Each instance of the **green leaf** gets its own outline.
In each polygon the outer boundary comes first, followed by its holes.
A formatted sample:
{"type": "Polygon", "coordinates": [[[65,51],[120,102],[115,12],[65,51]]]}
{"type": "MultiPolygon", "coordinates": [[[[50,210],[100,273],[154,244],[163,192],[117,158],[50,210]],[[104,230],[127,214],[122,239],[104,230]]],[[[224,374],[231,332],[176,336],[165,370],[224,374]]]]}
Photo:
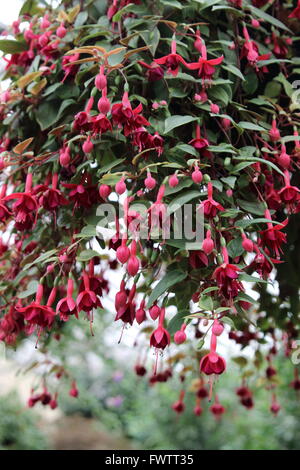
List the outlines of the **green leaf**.
{"type": "Polygon", "coordinates": [[[53,255],[57,253],[57,251],[55,248],[44,253],[37,258],[32,262],[24,266],[23,269],[26,270],[39,263],[43,263],[48,261],[53,255]]]}
{"type": "Polygon", "coordinates": [[[244,121],[242,121],[238,123],[239,124],[237,125],[246,130],[251,130],[261,132],[266,132],[266,129],[261,126],[258,125],[250,122],[244,121]]]}
{"type": "Polygon", "coordinates": [[[0,50],[6,54],[11,54],[20,53],[25,51],[29,49],[28,48],[27,44],[19,41],[14,40],[2,39],[4,40],[0,40],[0,50]]]}
{"type": "Polygon", "coordinates": [[[183,6],[179,1],[175,0],[160,0],[160,4],[161,3],[166,6],[178,9],[183,9],[183,6]]]}
{"type": "Polygon", "coordinates": [[[171,335],[175,334],[175,332],[179,330],[181,326],[185,319],[185,317],[189,315],[189,310],[182,310],[184,311],[180,311],[175,315],[171,318],[167,325],[167,329],[170,334],[171,335]]]}
{"type": "Polygon", "coordinates": [[[243,356],[239,356],[239,357],[232,358],[233,361],[241,367],[243,368],[244,367],[248,364],[248,360],[244,357],[243,356]]]}
{"type": "Polygon", "coordinates": [[[248,5],[248,7],[257,18],[257,19],[261,19],[268,22],[273,25],[279,28],[283,29],[287,31],[290,31],[288,27],[286,27],[283,23],[273,16],[272,16],[265,12],[261,9],[259,9],[251,5],[248,5]]]}
{"type": "Polygon", "coordinates": [[[57,106],[56,102],[52,101],[43,101],[39,106],[36,111],[36,117],[38,124],[39,124],[42,131],[54,125],[57,120],[57,106]]]}
{"type": "Polygon", "coordinates": [[[84,227],[83,228],[79,234],[75,234],[74,238],[92,238],[96,236],[97,236],[96,226],[88,225],[84,227]]]}
{"type": "Polygon", "coordinates": [[[187,116],[189,115],[184,116],[178,115],[174,115],[169,117],[165,120],[165,125],[164,134],[166,134],[173,130],[175,128],[182,126],[198,119],[197,117],[187,116]]]}
{"type": "Polygon", "coordinates": [[[132,12],[132,7],[134,7],[136,6],[132,3],[130,3],[124,6],[124,7],[117,11],[117,13],[113,16],[112,21],[117,23],[118,22],[120,21],[123,15],[124,14],[129,11],[131,10],[132,12]]]}
{"type": "Polygon", "coordinates": [[[227,64],[229,65],[222,65],[222,68],[233,74],[238,77],[243,81],[245,81],[245,77],[244,76],[239,69],[235,66],[231,64],[227,64]]]}
{"type": "Polygon", "coordinates": [[[260,203],[257,203],[257,201],[253,202],[240,199],[237,199],[237,202],[240,207],[244,210],[249,213],[252,213],[258,215],[264,215],[265,209],[265,208],[264,204],[260,203]]]}
{"type": "Polygon", "coordinates": [[[173,270],[175,271],[170,271],[166,273],[166,274],[158,283],[153,289],[149,297],[147,305],[147,308],[150,308],[153,304],[161,295],[167,291],[173,286],[181,282],[187,277],[187,273],[177,270],[173,270]]]}
{"type": "Polygon", "coordinates": [[[230,326],[232,329],[236,330],[236,327],[233,321],[230,317],[224,316],[226,317],[222,317],[221,321],[226,324],[230,326]]]}
{"type": "Polygon", "coordinates": [[[181,194],[172,200],[172,201],[168,208],[168,214],[170,215],[173,213],[180,207],[192,200],[192,199],[199,198],[201,194],[200,191],[191,190],[191,191],[186,192],[183,194],[181,194]]]}
{"type": "Polygon", "coordinates": [[[212,297],[207,295],[203,295],[203,293],[201,296],[198,304],[201,309],[203,310],[212,311],[214,307],[212,297]]]}
{"type": "Polygon", "coordinates": [[[243,238],[239,237],[231,240],[228,244],[227,249],[228,247],[228,252],[230,257],[235,258],[242,255],[244,252],[244,250],[242,246],[242,239],[243,238]]]}
{"type": "Polygon", "coordinates": [[[26,290],[18,294],[18,298],[21,299],[23,299],[35,294],[36,294],[39,283],[35,280],[33,280],[29,282],[29,283],[26,290]]]}
{"type": "Polygon", "coordinates": [[[100,254],[97,251],[89,249],[90,250],[84,250],[76,257],[77,261],[84,262],[88,261],[95,257],[99,257],[100,254]]]}

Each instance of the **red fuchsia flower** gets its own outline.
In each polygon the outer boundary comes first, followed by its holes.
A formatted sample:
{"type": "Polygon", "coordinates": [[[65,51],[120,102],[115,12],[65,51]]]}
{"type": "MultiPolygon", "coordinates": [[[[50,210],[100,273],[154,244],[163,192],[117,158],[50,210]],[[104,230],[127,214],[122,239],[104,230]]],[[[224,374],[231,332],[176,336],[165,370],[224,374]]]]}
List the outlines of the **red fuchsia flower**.
{"type": "Polygon", "coordinates": [[[178,345],[179,345],[185,342],[187,337],[185,331],[187,325],[184,322],[179,330],[177,331],[174,336],[174,342],[178,345]]]}
{"type": "Polygon", "coordinates": [[[151,346],[157,349],[165,349],[170,343],[170,335],[169,333],[163,326],[165,315],[165,308],[161,308],[161,310],[159,318],[159,324],[157,328],[152,333],[150,337],[150,346],[151,346]]]}
{"type": "MultiPolygon", "coordinates": [[[[70,55],[62,57],[62,68],[65,73],[63,78],[62,81],[63,83],[69,77],[74,77],[76,74],[78,70],[78,65],[73,63],[76,62],[79,58],[79,54],[73,54],[75,55],[70,55]]],[[[54,43],[53,46],[57,46],[54,43]]]]}
{"type": "Polygon", "coordinates": [[[195,184],[199,184],[201,183],[203,179],[203,175],[201,171],[200,171],[198,166],[196,166],[192,174],[192,179],[195,184]]]}
{"type": "Polygon", "coordinates": [[[57,189],[58,183],[58,176],[56,172],[52,178],[52,188],[46,185],[39,185],[33,189],[33,193],[38,195],[38,199],[39,205],[43,207],[44,209],[49,211],[53,211],[60,207],[68,204],[68,202],[63,195],[59,189],[57,189]]]}
{"type": "Polygon", "coordinates": [[[136,284],[133,285],[129,293],[128,298],[125,289],[125,284],[121,285],[121,289],[123,288],[124,290],[120,290],[121,294],[115,302],[117,313],[116,318],[115,316],[115,321],[120,320],[124,323],[128,323],[132,325],[135,318],[136,304],[135,306],[134,298],[136,291],[136,284]],[[126,300],[124,302],[124,291],[126,296],[126,300]]]}
{"type": "Polygon", "coordinates": [[[123,264],[127,262],[130,256],[130,250],[126,244],[127,242],[127,237],[125,233],[122,238],[122,241],[121,246],[118,247],[116,253],[117,258],[120,263],[123,264]]]}
{"type": "Polygon", "coordinates": [[[242,8],[243,4],[243,0],[229,0],[227,1],[233,5],[233,6],[238,8],[242,8]]]}
{"type": "Polygon", "coordinates": [[[7,314],[6,313],[0,321],[0,341],[4,341],[6,344],[11,345],[15,343],[18,335],[23,331],[25,327],[24,318],[22,314],[17,310],[15,305],[11,305],[7,314]]]}
{"type": "MultiPolygon", "coordinates": [[[[103,293],[103,289],[107,290],[106,286],[107,284],[105,280],[97,277],[94,274],[94,258],[89,261],[89,268],[88,277],[90,286],[90,290],[92,290],[96,295],[101,296],[103,293]]],[[[79,292],[81,292],[85,290],[85,288],[84,279],[80,282],[79,288],[79,292]]]]}
{"type": "Polygon", "coordinates": [[[196,30],[196,35],[195,35],[196,37],[193,45],[194,45],[195,48],[200,54],[202,50],[202,43],[201,34],[199,29],[196,30]]]}
{"type": "Polygon", "coordinates": [[[164,65],[167,69],[167,74],[172,74],[175,78],[178,74],[179,70],[179,65],[182,64],[186,67],[190,68],[189,67],[190,64],[187,64],[185,60],[176,52],[177,45],[176,44],[176,40],[173,39],[171,43],[171,53],[158,59],[154,59],[154,62],[159,65],[164,65]]]}
{"type": "Polygon", "coordinates": [[[201,401],[198,397],[196,400],[196,404],[193,411],[196,417],[197,416],[201,416],[203,412],[203,408],[201,406],[201,401]]]}
{"type": "Polygon", "coordinates": [[[176,174],[173,174],[169,179],[169,186],[172,188],[177,186],[179,182],[178,178],[176,174]]]}
{"type": "Polygon", "coordinates": [[[105,73],[105,69],[104,65],[101,65],[99,71],[99,72],[95,78],[95,87],[100,91],[101,91],[106,88],[107,88],[107,79],[105,73]]]}
{"type": "Polygon", "coordinates": [[[217,339],[216,335],[212,333],[211,338],[210,348],[210,352],[201,359],[200,364],[200,372],[201,372],[207,375],[217,374],[218,375],[222,374],[226,368],[226,362],[221,356],[216,353],[217,339]]]}
{"type": "Polygon", "coordinates": [[[189,255],[189,265],[194,269],[200,269],[204,267],[207,267],[209,263],[208,258],[205,252],[203,251],[197,250],[193,250],[195,251],[191,251],[189,255]]]}
{"type": "Polygon", "coordinates": [[[213,186],[211,182],[209,182],[207,186],[208,198],[200,204],[200,209],[202,209],[204,213],[204,216],[208,218],[212,218],[216,216],[219,210],[220,211],[225,211],[224,207],[213,199],[213,186]]]}
{"type": "Polygon", "coordinates": [[[299,203],[299,198],[300,200],[299,194],[300,190],[295,186],[291,186],[290,181],[290,175],[288,171],[287,170],[283,173],[285,174],[285,185],[278,193],[282,202],[284,203],[287,208],[289,213],[294,213],[299,211],[300,210],[299,203]]]}
{"type": "Polygon", "coordinates": [[[77,398],[79,396],[79,392],[77,386],[76,381],[73,381],[71,385],[71,390],[70,388],[69,395],[72,397],[77,398]]]}
{"type": "Polygon", "coordinates": [[[128,92],[124,92],[121,103],[117,103],[113,105],[111,111],[113,123],[120,128],[124,127],[124,135],[127,136],[136,130],[140,128],[145,126],[149,126],[150,124],[141,114],[142,110],[142,106],[141,102],[134,110],[132,107],[128,97],[128,92]]]}
{"type": "Polygon", "coordinates": [[[250,263],[249,268],[250,269],[257,272],[263,279],[268,279],[269,276],[273,269],[273,264],[278,264],[282,262],[274,258],[270,257],[270,252],[268,248],[264,248],[264,250],[268,256],[270,258],[268,259],[266,258],[263,253],[260,252],[258,247],[254,247],[255,250],[257,254],[256,255],[253,261],[250,263]]]}
{"type": "Polygon", "coordinates": [[[184,401],[185,391],[183,390],[181,390],[179,398],[179,400],[172,404],[172,408],[175,412],[179,414],[183,413],[185,409],[185,405],[183,399],[184,401]]]}
{"type": "Polygon", "coordinates": [[[202,79],[202,83],[204,87],[210,86],[212,83],[213,76],[215,72],[215,67],[223,62],[224,57],[223,56],[213,59],[207,59],[207,50],[205,45],[202,40],[201,47],[201,55],[196,63],[185,64],[191,70],[198,70],[198,74],[202,79]]]}
{"type": "Polygon", "coordinates": [[[290,165],[291,158],[290,157],[287,153],[286,150],[286,146],[283,144],[281,144],[281,152],[277,158],[277,161],[280,166],[285,169],[289,169],[290,165]]]}
{"type": "Polygon", "coordinates": [[[155,202],[151,206],[148,210],[149,218],[148,222],[149,232],[150,235],[154,231],[161,230],[163,238],[166,239],[166,234],[168,234],[170,226],[170,221],[167,214],[167,206],[163,203],[163,199],[165,191],[165,186],[161,185],[158,191],[157,197],[155,202]]]}
{"type": "Polygon", "coordinates": [[[111,194],[112,190],[110,186],[103,184],[99,186],[99,194],[102,200],[107,200],[108,196],[111,194]]]}
{"type": "Polygon", "coordinates": [[[154,303],[149,310],[149,314],[152,319],[152,320],[156,320],[159,316],[161,312],[161,308],[156,304],[158,303],[154,303]]]}
{"type": "Polygon", "coordinates": [[[101,135],[109,131],[111,132],[112,131],[112,127],[111,123],[107,117],[103,113],[98,115],[91,118],[91,127],[93,135],[97,135],[97,134],[101,135]]]}
{"type": "Polygon", "coordinates": [[[88,274],[85,272],[83,272],[83,276],[84,288],[78,295],[76,303],[79,311],[83,310],[84,311],[88,313],[89,312],[95,308],[100,307],[102,307],[101,303],[95,292],[91,290],[90,284],[90,280],[88,274]]]}
{"type": "Polygon", "coordinates": [[[272,396],[271,407],[270,405],[270,410],[276,417],[279,412],[281,408],[280,404],[278,402],[275,394],[273,394],[272,396]]]}
{"type": "Polygon", "coordinates": [[[64,38],[67,32],[67,31],[64,25],[64,22],[62,22],[58,28],[57,27],[56,34],[60,39],[64,38]]]}
{"type": "Polygon", "coordinates": [[[298,0],[297,7],[293,10],[289,16],[289,18],[295,18],[300,19],[300,0],[298,0]]]}
{"type": "Polygon", "coordinates": [[[68,321],[71,315],[75,315],[76,318],[78,318],[78,310],[75,302],[72,297],[73,291],[73,280],[69,278],[68,281],[67,292],[67,296],[59,301],[57,304],[56,310],[56,314],[60,316],[60,319],[64,321],[68,321]]]}
{"type": "Polygon", "coordinates": [[[139,364],[139,363],[135,365],[134,370],[137,376],[144,376],[147,372],[146,368],[141,364],[139,364]]]}
{"type": "Polygon", "coordinates": [[[37,201],[32,191],[32,174],[28,172],[26,180],[25,192],[21,193],[14,193],[10,195],[5,197],[5,201],[13,199],[18,199],[13,205],[13,209],[15,220],[15,227],[21,231],[30,229],[36,221],[38,206],[37,201]]]}
{"type": "Polygon", "coordinates": [[[39,284],[36,295],[36,299],[29,305],[25,307],[16,307],[18,311],[24,316],[24,318],[29,325],[32,326],[36,325],[42,329],[47,328],[51,328],[53,324],[55,317],[55,313],[51,307],[55,299],[56,293],[56,288],[53,288],[51,292],[46,305],[41,305],[43,294],[43,285],[39,284]]]}
{"type": "Polygon", "coordinates": [[[83,152],[89,154],[87,153],[91,153],[93,151],[94,145],[92,141],[90,136],[89,135],[83,144],[82,147],[83,152]]]}
{"type": "Polygon", "coordinates": [[[130,276],[134,277],[138,272],[140,267],[140,263],[139,260],[136,255],[136,242],[134,239],[131,244],[130,256],[128,260],[127,267],[127,271],[130,276]]]}
{"type": "Polygon", "coordinates": [[[164,72],[163,68],[158,65],[157,63],[153,62],[150,64],[148,64],[142,61],[138,61],[138,62],[142,67],[146,68],[146,75],[149,81],[157,81],[164,77],[164,72]]]}
{"type": "Polygon", "coordinates": [[[294,373],[294,379],[290,384],[291,387],[295,389],[293,390],[299,391],[300,389],[300,382],[298,370],[295,366],[294,373]]]}
{"type": "Polygon", "coordinates": [[[281,138],[279,129],[278,129],[276,120],[274,117],[272,121],[272,126],[269,132],[269,135],[272,142],[277,142],[281,138]]]}
{"type": "Polygon", "coordinates": [[[288,50],[288,45],[283,37],[277,36],[274,31],[273,33],[272,31],[272,36],[266,40],[266,44],[270,44],[274,45],[272,50],[275,56],[280,58],[284,58],[287,56],[289,49],[288,50]]]}
{"type": "Polygon", "coordinates": [[[200,153],[204,150],[209,146],[209,144],[208,140],[202,137],[201,136],[201,130],[199,124],[197,124],[196,127],[196,137],[190,141],[189,140],[189,145],[191,145],[200,153]]]}
{"type": "Polygon", "coordinates": [[[74,208],[82,207],[89,208],[98,202],[100,202],[98,189],[96,185],[92,185],[90,175],[83,175],[82,179],[80,184],[67,183],[63,183],[62,186],[66,188],[71,190],[69,194],[69,200],[74,203],[74,208]]]}
{"type": "Polygon", "coordinates": [[[154,189],[157,183],[155,179],[152,176],[150,171],[148,169],[147,172],[147,176],[145,180],[144,179],[144,184],[147,189],[150,190],[154,189]]]}
{"type": "Polygon", "coordinates": [[[254,251],[254,244],[251,239],[247,238],[247,237],[243,231],[242,236],[242,247],[243,247],[245,251],[250,252],[250,253],[254,251]]]}
{"type": "Polygon", "coordinates": [[[65,146],[60,150],[59,155],[59,161],[60,165],[64,167],[68,167],[70,163],[71,159],[70,151],[70,147],[69,146],[65,146]]]}
{"type": "Polygon", "coordinates": [[[211,231],[209,230],[207,230],[206,237],[203,241],[202,244],[202,249],[206,255],[209,255],[213,251],[215,247],[214,242],[211,237],[211,231]]]}
{"type": "Polygon", "coordinates": [[[224,406],[219,403],[218,396],[216,396],[215,401],[215,403],[209,408],[211,413],[215,416],[216,419],[220,419],[225,412],[226,411],[224,407],[224,406]]]}
{"type": "MultiPolygon", "coordinates": [[[[280,256],[283,252],[281,246],[284,243],[286,243],[286,234],[280,231],[289,223],[287,218],[285,221],[279,224],[274,225],[270,222],[267,223],[267,229],[260,232],[261,240],[263,245],[267,246],[276,256],[276,258],[280,258],[280,256]]],[[[271,215],[269,210],[265,210],[265,218],[271,221],[272,220],[271,215]]]]}
{"type": "Polygon", "coordinates": [[[137,323],[139,324],[143,323],[146,319],[145,304],[145,300],[143,299],[140,304],[139,309],[136,310],[136,314],[135,315],[137,323]]]}
{"type": "MultiPolygon", "coordinates": [[[[245,40],[245,42],[242,48],[241,55],[241,59],[246,58],[251,66],[257,67],[256,66],[258,61],[266,60],[270,58],[271,54],[259,55],[259,49],[257,44],[253,41],[252,41],[250,37],[247,29],[245,25],[243,28],[243,33],[245,40]]],[[[267,71],[267,69],[263,67],[263,71],[267,71]]]]}
{"type": "Polygon", "coordinates": [[[217,284],[221,292],[225,298],[230,300],[238,295],[241,290],[243,290],[243,286],[241,282],[237,281],[238,276],[241,269],[234,265],[229,263],[228,254],[226,247],[222,247],[222,251],[224,262],[222,265],[216,268],[212,276],[213,279],[216,279],[217,284]]]}
{"type": "Polygon", "coordinates": [[[3,185],[1,188],[0,197],[0,220],[1,222],[5,222],[12,214],[10,210],[8,208],[6,204],[5,198],[6,194],[7,185],[3,185]]]}

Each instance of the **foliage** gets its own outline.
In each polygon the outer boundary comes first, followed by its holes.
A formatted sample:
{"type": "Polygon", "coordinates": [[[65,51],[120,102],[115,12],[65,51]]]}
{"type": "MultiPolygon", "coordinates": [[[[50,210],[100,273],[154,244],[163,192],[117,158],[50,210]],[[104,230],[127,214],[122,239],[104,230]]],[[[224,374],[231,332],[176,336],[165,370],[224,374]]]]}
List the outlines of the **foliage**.
{"type": "MultiPolygon", "coordinates": [[[[276,415],[280,409],[275,392],[280,380],[273,363],[279,347],[290,357],[299,328],[298,230],[299,194],[299,101],[292,83],[299,70],[298,43],[300,8],[291,2],[252,0],[131,1],[89,1],[84,8],[83,2],[65,0],[56,9],[39,0],[27,0],[0,46],[7,63],[3,78],[11,80],[9,89],[2,93],[0,101],[1,174],[0,217],[2,225],[1,260],[1,340],[18,347],[25,336],[36,334],[44,360],[38,359],[31,368],[46,367],[40,390],[31,395],[29,405],[57,406],[57,390],[49,392],[47,382],[52,376],[69,381],[71,398],[79,395],[74,375],[65,366],[63,349],[58,346],[55,360],[48,358],[48,346],[54,341],[64,342],[64,331],[80,326],[79,316],[86,316],[93,334],[93,317],[106,315],[102,304],[121,265],[124,273],[115,301],[117,325],[141,324],[141,338],[147,338],[157,354],[151,383],[169,379],[177,370],[182,378],[191,372],[197,377],[200,363],[201,379],[197,383],[213,391],[212,378],[225,372],[226,362],[217,351],[217,342],[229,332],[229,338],[244,348],[251,343],[256,350],[253,362],[242,356],[233,359],[241,368],[242,386],[263,366],[267,366],[260,384],[272,397],[271,411],[276,415]],[[159,373],[158,353],[168,349],[174,334],[175,345],[184,344],[175,354],[173,344],[159,373]],[[178,237],[177,224],[185,229],[196,225],[196,236],[203,230],[204,240],[190,239],[186,231],[178,237]],[[98,227],[106,220],[106,210],[112,217],[108,239],[104,240],[98,227]],[[178,210],[188,205],[192,213],[180,219],[178,210]],[[285,267],[281,264],[288,230],[289,236],[285,267]],[[269,288],[278,280],[279,296],[269,288]],[[210,338],[209,352],[203,349],[206,337],[210,338]],[[193,336],[200,341],[185,341],[193,336]],[[200,213],[204,222],[198,226],[200,213]],[[257,292],[255,299],[249,285],[257,292]]],[[[184,384],[173,410],[180,414],[184,409],[184,384]]],[[[216,394],[212,410],[217,417],[225,411],[216,394]]],[[[243,406],[252,408],[252,392],[248,387],[243,406]]],[[[143,375],[143,360],[139,360],[137,374],[143,375]]]]}

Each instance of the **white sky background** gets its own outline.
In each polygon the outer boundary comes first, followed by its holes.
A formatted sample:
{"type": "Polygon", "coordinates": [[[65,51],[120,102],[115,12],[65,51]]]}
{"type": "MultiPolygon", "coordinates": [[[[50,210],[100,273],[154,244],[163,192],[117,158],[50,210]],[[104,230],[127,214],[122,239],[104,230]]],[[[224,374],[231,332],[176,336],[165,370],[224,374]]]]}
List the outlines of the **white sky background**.
{"type": "Polygon", "coordinates": [[[18,15],[18,13],[22,5],[23,1],[24,0],[10,0],[6,1],[2,0],[1,1],[0,22],[5,25],[10,25],[13,21],[17,19],[18,15]]]}

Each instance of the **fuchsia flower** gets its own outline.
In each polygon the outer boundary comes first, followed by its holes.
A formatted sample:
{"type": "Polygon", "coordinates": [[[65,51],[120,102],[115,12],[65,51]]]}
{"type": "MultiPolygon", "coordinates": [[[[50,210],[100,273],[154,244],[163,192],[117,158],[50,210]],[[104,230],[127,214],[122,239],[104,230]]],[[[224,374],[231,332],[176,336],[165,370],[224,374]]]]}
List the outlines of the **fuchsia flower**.
{"type": "Polygon", "coordinates": [[[217,339],[216,335],[212,333],[211,338],[210,348],[210,352],[201,359],[200,364],[200,371],[207,375],[217,374],[218,375],[222,374],[226,368],[226,362],[221,356],[216,353],[217,339]]]}
{"type": "Polygon", "coordinates": [[[53,324],[55,317],[55,313],[51,306],[55,300],[56,292],[56,288],[53,288],[51,292],[46,305],[41,305],[43,294],[43,285],[39,284],[36,295],[36,299],[29,305],[25,307],[15,307],[24,317],[30,326],[36,325],[42,329],[47,328],[51,328],[53,324]]]}
{"type": "Polygon", "coordinates": [[[141,102],[134,110],[132,107],[128,97],[128,92],[124,92],[121,103],[117,103],[113,105],[111,111],[113,123],[119,127],[124,127],[124,135],[127,136],[136,130],[143,126],[148,126],[151,124],[140,114],[142,111],[142,106],[141,102]]]}
{"type": "Polygon", "coordinates": [[[76,303],[79,311],[84,310],[82,311],[89,312],[95,308],[100,307],[102,307],[101,303],[95,292],[91,290],[90,284],[90,280],[88,274],[85,272],[83,272],[83,276],[84,288],[78,295],[76,303]]]}
{"type": "Polygon", "coordinates": [[[8,312],[3,317],[0,321],[0,340],[5,342],[7,344],[14,344],[16,340],[18,335],[23,331],[25,327],[24,318],[22,314],[18,311],[15,305],[11,305],[8,312]]]}
{"type": "Polygon", "coordinates": [[[300,0],[298,0],[297,7],[293,10],[289,16],[289,18],[295,18],[300,19],[300,0]]]}
{"type": "Polygon", "coordinates": [[[278,193],[282,202],[284,203],[287,208],[289,213],[294,213],[299,211],[300,210],[299,203],[300,195],[299,197],[299,192],[300,192],[299,188],[295,186],[291,186],[290,181],[290,176],[288,171],[285,171],[285,185],[278,193]]]}
{"type": "Polygon", "coordinates": [[[171,53],[158,59],[154,59],[154,62],[159,65],[164,65],[167,69],[167,73],[172,74],[175,78],[178,74],[179,70],[179,65],[182,64],[186,67],[190,68],[189,65],[191,64],[187,64],[185,60],[176,52],[177,45],[176,44],[176,40],[173,39],[171,43],[171,53]]]}
{"type": "Polygon", "coordinates": [[[209,145],[208,139],[201,137],[201,134],[200,127],[197,123],[196,128],[196,137],[190,141],[189,140],[189,145],[192,145],[200,154],[203,153],[203,156],[207,156],[206,152],[205,154],[205,150],[209,145]]]}
{"type": "Polygon", "coordinates": [[[176,402],[172,404],[172,408],[176,413],[181,414],[185,409],[185,405],[183,401],[184,400],[185,392],[184,390],[181,390],[179,398],[176,402]]]}
{"type": "Polygon", "coordinates": [[[215,401],[215,402],[210,408],[211,413],[217,418],[215,419],[220,419],[223,414],[224,414],[226,410],[225,410],[224,406],[219,403],[218,396],[216,396],[215,401]]]}
{"type": "Polygon", "coordinates": [[[227,248],[223,247],[222,252],[224,260],[223,264],[217,268],[215,270],[212,276],[213,279],[216,279],[216,281],[221,293],[223,294],[225,298],[230,300],[238,295],[239,291],[243,290],[243,286],[241,282],[237,281],[238,276],[241,269],[235,265],[229,264],[227,248]]]}
{"type": "Polygon", "coordinates": [[[205,45],[202,40],[201,47],[201,55],[196,63],[184,64],[191,70],[198,70],[198,74],[202,79],[203,86],[211,86],[213,76],[215,72],[215,67],[223,62],[224,56],[219,57],[214,59],[207,59],[207,50],[205,45]]]}
{"type": "MultiPolygon", "coordinates": [[[[288,224],[288,219],[287,219],[280,224],[273,225],[271,222],[267,223],[267,229],[259,233],[261,237],[263,245],[265,245],[276,255],[276,259],[280,257],[280,253],[283,253],[281,246],[284,243],[286,243],[286,234],[280,231],[288,224]]],[[[265,216],[268,220],[272,220],[271,215],[269,210],[265,210],[265,216]]]]}
{"type": "Polygon", "coordinates": [[[82,207],[89,208],[95,203],[99,202],[99,193],[96,185],[91,184],[90,179],[91,181],[90,175],[84,175],[82,178],[81,183],[77,184],[69,183],[62,183],[62,186],[66,188],[71,190],[69,194],[69,198],[74,204],[75,208],[82,207]]]}
{"type": "Polygon", "coordinates": [[[143,66],[142,67],[146,68],[146,75],[149,81],[157,81],[164,77],[164,72],[163,68],[158,65],[157,63],[153,62],[150,65],[142,61],[138,61],[139,64],[143,66]]]}
{"type": "Polygon", "coordinates": [[[21,193],[14,193],[10,195],[5,197],[5,201],[13,199],[18,199],[13,205],[13,209],[15,220],[15,225],[16,229],[21,231],[31,229],[36,221],[38,206],[36,198],[32,190],[32,174],[28,172],[26,180],[25,192],[21,193]]]}
{"type": "Polygon", "coordinates": [[[213,187],[211,182],[209,182],[207,186],[208,198],[200,204],[200,208],[203,209],[204,215],[208,218],[212,218],[216,216],[219,210],[220,211],[225,211],[224,207],[213,199],[213,187]]]}
{"type": "Polygon", "coordinates": [[[125,284],[122,280],[121,289],[118,297],[115,302],[117,313],[115,320],[116,321],[120,319],[125,323],[128,323],[132,325],[135,318],[135,314],[136,306],[133,300],[136,292],[136,286],[134,283],[131,289],[128,296],[125,290],[125,284]]]}
{"type": "Polygon", "coordinates": [[[39,205],[43,207],[44,209],[49,211],[53,211],[62,206],[68,204],[68,202],[63,195],[59,189],[57,189],[58,181],[58,176],[56,172],[52,178],[52,188],[47,185],[39,185],[33,189],[33,193],[38,195],[38,199],[39,205]]]}
{"type": "Polygon", "coordinates": [[[157,328],[152,333],[150,337],[150,346],[154,347],[157,349],[165,349],[170,343],[170,335],[169,333],[163,326],[165,315],[165,308],[162,308],[160,313],[159,320],[159,324],[157,328]]]}
{"type": "MultiPolygon", "coordinates": [[[[246,58],[251,66],[257,67],[256,66],[258,61],[268,60],[271,56],[271,54],[259,55],[259,47],[250,37],[247,29],[245,25],[243,28],[243,32],[245,40],[241,53],[241,59],[246,58]]],[[[267,71],[266,69],[262,71],[267,71]]]]}
{"type": "Polygon", "coordinates": [[[4,184],[1,188],[0,197],[0,222],[5,222],[12,214],[6,204],[6,198],[5,198],[7,186],[5,185],[4,184]]]}
{"type": "Polygon", "coordinates": [[[57,304],[56,310],[56,314],[60,316],[60,319],[64,321],[68,321],[71,315],[75,315],[76,318],[78,318],[78,310],[75,302],[72,297],[73,289],[73,280],[69,278],[68,280],[67,295],[66,297],[60,300],[57,304]]]}

